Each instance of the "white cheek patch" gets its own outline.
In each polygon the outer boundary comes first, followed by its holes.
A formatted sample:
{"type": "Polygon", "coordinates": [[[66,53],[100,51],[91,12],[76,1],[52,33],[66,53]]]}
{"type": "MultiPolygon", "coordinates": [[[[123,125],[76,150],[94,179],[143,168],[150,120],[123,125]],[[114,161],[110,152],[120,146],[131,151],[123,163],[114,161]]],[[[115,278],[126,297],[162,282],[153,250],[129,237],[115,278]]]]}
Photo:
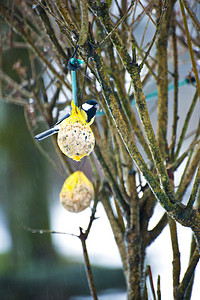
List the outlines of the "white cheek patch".
{"type": "Polygon", "coordinates": [[[82,105],[82,109],[86,111],[90,110],[90,109],[94,106],[87,103],[85,103],[82,105]]]}

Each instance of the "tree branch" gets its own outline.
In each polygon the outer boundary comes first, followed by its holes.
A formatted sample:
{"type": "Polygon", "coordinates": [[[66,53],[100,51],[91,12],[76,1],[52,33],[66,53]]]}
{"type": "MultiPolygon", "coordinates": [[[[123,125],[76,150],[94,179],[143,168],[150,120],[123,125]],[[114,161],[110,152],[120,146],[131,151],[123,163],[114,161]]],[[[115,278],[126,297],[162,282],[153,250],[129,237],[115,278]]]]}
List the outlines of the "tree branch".
{"type": "Polygon", "coordinates": [[[184,299],[184,296],[189,283],[194,273],[194,271],[196,267],[200,257],[200,255],[197,249],[196,249],[191,259],[188,267],[180,284],[177,291],[177,298],[175,299],[179,300],[184,299]]]}

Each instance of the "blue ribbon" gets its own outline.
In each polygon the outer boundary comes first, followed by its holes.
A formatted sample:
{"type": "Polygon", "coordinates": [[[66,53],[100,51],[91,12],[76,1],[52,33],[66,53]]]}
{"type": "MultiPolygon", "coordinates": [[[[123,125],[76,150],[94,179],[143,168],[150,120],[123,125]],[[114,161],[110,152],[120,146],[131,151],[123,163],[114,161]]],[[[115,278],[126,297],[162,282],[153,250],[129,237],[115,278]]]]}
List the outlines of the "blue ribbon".
{"type": "Polygon", "coordinates": [[[71,70],[72,76],[72,89],[73,101],[76,106],[78,106],[77,93],[77,87],[76,74],[76,70],[78,70],[78,69],[83,62],[83,61],[80,60],[75,58],[71,58],[70,60],[70,64],[74,66],[74,70],[71,70]]]}
{"type": "MultiPolygon", "coordinates": [[[[158,93],[157,91],[153,91],[153,92],[146,95],[146,101],[147,101],[155,97],[157,97],[158,93]]],[[[181,81],[179,81],[178,86],[180,87],[191,83],[186,79],[185,79],[181,81]]],[[[168,91],[173,90],[174,88],[174,84],[170,84],[172,85],[168,85],[168,91]]],[[[103,115],[104,115],[104,111],[97,111],[96,115],[100,116],[103,115]]],[[[134,98],[131,102],[131,106],[135,106],[136,105],[135,100],[134,98]]]]}

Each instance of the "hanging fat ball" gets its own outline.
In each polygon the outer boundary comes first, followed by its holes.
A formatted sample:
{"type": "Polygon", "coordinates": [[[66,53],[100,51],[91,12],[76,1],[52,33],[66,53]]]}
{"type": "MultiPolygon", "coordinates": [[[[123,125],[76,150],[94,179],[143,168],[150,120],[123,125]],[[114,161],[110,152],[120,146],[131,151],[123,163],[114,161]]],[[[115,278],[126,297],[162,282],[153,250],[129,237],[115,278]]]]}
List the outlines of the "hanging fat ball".
{"type": "Polygon", "coordinates": [[[54,127],[34,137],[39,141],[55,133],[58,133],[57,139],[58,145],[62,152],[69,157],[79,162],[83,157],[88,155],[92,152],[94,148],[95,140],[92,130],[90,126],[93,122],[95,117],[96,112],[98,108],[98,103],[94,100],[89,100],[82,105],[81,110],[71,102],[72,108],[71,115],[68,115],[54,125],[54,127]]]}
{"type": "MultiPolygon", "coordinates": [[[[90,126],[93,122],[95,118],[96,112],[97,111],[99,107],[97,101],[92,99],[93,100],[89,100],[82,104],[80,111],[83,117],[88,124],[90,126]]],[[[70,114],[68,113],[51,128],[35,136],[34,138],[39,142],[44,139],[58,132],[60,128],[60,126],[64,120],[70,117],[70,114]]]]}
{"type": "Polygon", "coordinates": [[[94,150],[95,140],[94,135],[90,126],[88,125],[92,122],[87,123],[86,119],[87,113],[85,113],[85,117],[81,113],[77,106],[74,105],[73,100],[71,104],[72,106],[72,111],[70,117],[62,121],[60,125],[60,130],[59,128],[57,139],[58,145],[62,152],[66,155],[74,160],[79,161],[85,156],[87,156],[94,150]]]}
{"type": "Polygon", "coordinates": [[[84,173],[80,171],[76,171],[67,178],[64,183],[60,193],[60,201],[64,208],[69,211],[72,212],[80,212],[89,207],[92,199],[94,199],[94,189],[93,185],[89,180],[84,174],[84,173]]]}

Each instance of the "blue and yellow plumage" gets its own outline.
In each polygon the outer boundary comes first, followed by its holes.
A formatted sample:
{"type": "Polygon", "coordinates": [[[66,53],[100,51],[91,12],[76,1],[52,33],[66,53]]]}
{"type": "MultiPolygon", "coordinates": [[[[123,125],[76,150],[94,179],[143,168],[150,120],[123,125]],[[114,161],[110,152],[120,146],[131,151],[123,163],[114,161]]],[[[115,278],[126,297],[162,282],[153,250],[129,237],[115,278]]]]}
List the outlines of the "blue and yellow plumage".
{"type": "Polygon", "coordinates": [[[79,161],[85,156],[89,155],[93,151],[95,143],[95,139],[92,130],[90,126],[93,122],[98,108],[98,103],[94,100],[89,100],[83,104],[80,109],[71,101],[72,109],[71,114],[68,114],[63,118],[56,123],[53,127],[48,130],[41,133],[35,136],[35,140],[40,141],[58,132],[57,138],[57,142],[60,149],[65,155],[74,160],[79,161]]]}
{"type": "MultiPolygon", "coordinates": [[[[89,126],[93,123],[96,113],[96,112],[98,109],[98,105],[97,101],[92,99],[87,101],[82,105],[80,110],[81,114],[86,122],[87,122],[89,126]]],[[[38,142],[56,133],[58,133],[62,122],[67,118],[70,117],[70,114],[67,114],[60,120],[51,128],[39,134],[34,137],[38,142]]]]}

